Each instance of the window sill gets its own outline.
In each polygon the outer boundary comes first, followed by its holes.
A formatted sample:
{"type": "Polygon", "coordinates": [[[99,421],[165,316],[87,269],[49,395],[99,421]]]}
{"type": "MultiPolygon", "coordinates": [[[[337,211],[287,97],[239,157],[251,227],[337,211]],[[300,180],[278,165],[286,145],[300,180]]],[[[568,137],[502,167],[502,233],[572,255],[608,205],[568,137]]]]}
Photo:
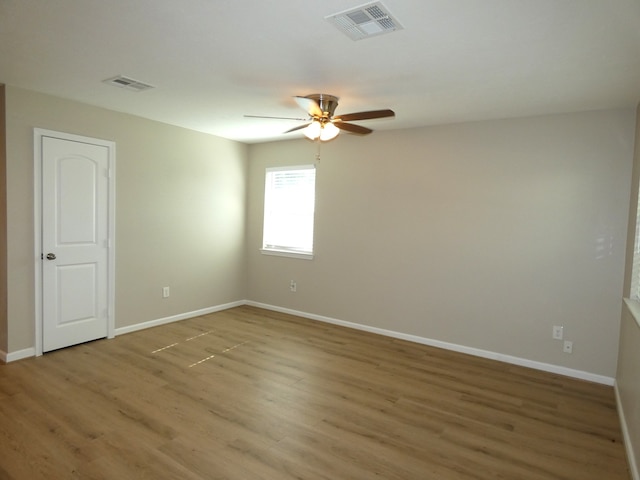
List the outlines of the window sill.
{"type": "Polygon", "coordinates": [[[314,257],[313,253],[301,252],[296,252],[284,250],[270,249],[261,248],[260,252],[265,255],[277,256],[293,258],[309,260],[312,260],[314,257]]]}
{"type": "Polygon", "coordinates": [[[626,304],[629,311],[634,318],[639,328],[640,326],[640,302],[629,298],[624,298],[624,300],[626,304]]]}

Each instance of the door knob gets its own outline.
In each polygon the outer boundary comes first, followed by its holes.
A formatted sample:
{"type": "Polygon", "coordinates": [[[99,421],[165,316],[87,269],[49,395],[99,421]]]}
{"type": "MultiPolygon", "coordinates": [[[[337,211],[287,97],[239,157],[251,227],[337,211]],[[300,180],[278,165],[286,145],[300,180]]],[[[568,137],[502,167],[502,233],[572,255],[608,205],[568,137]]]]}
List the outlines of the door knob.
{"type": "Polygon", "coordinates": [[[53,253],[48,253],[46,256],[47,260],[54,260],[56,259],[56,255],[53,253]]]}

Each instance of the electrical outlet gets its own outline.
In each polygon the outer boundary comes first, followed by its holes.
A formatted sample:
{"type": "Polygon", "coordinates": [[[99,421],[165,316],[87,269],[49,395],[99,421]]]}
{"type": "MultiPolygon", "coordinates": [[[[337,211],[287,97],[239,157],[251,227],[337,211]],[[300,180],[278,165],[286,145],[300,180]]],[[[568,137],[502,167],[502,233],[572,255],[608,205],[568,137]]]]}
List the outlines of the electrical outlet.
{"type": "Polygon", "coordinates": [[[293,280],[291,280],[290,283],[290,291],[292,292],[296,292],[297,290],[297,285],[295,281],[293,280]]]}
{"type": "Polygon", "coordinates": [[[553,327],[553,333],[552,335],[553,339],[557,339],[562,340],[563,338],[563,326],[557,326],[557,325],[553,327]]]}
{"type": "Polygon", "coordinates": [[[563,346],[563,352],[566,353],[570,354],[572,353],[573,343],[572,341],[566,340],[565,339],[563,346]]]}
{"type": "Polygon", "coordinates": [[[163,287],[162,292],[163,299],[164,298],[168,298],[170,295],[170,287],[163,287]]]}

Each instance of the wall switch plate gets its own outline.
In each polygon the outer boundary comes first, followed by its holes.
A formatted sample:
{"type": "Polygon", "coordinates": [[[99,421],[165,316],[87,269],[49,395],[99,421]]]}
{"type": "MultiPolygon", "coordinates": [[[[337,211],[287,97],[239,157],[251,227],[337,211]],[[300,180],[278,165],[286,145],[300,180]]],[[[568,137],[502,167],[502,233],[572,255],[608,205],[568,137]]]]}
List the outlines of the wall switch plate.
{"type": "Polygon", "coordinates": [[[563,346],[563,352],[571,354],[572,353],[573,343],[572,341],[566,340],[565,339],[563,346]]]}
{"type": "Polygon", "coordinates": [[[170,295],[170,287],[163,287],[162,292],[163,299],[164,298],[168,298],[170,295]]]}
{"type": "Polygon", "coordinates": [[[559,340],[563,339],[563,326],[554,326],[552,335],[553,339],[559,339],[559,340]]]}

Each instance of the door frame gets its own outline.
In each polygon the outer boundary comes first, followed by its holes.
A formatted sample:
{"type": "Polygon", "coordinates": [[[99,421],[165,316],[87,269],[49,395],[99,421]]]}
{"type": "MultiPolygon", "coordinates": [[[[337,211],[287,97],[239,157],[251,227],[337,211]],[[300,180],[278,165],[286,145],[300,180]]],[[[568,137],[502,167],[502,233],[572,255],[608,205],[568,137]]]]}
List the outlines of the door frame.
{"type": "Polygon", "coordinates": [[[107,288],[107,338],[113,338],[115,334],[115,207],[115,180],[116,142],[39,128],[34,128],[34,258],[35,316],[34,341],[36,357],[43,354],[43,326],[42,297],[43,293],[42,276],[43,256],[42,244],[42,137],[51,137],[59,139],[102,146],[108,148],[108,213],[108,217],[107,288]]]}

